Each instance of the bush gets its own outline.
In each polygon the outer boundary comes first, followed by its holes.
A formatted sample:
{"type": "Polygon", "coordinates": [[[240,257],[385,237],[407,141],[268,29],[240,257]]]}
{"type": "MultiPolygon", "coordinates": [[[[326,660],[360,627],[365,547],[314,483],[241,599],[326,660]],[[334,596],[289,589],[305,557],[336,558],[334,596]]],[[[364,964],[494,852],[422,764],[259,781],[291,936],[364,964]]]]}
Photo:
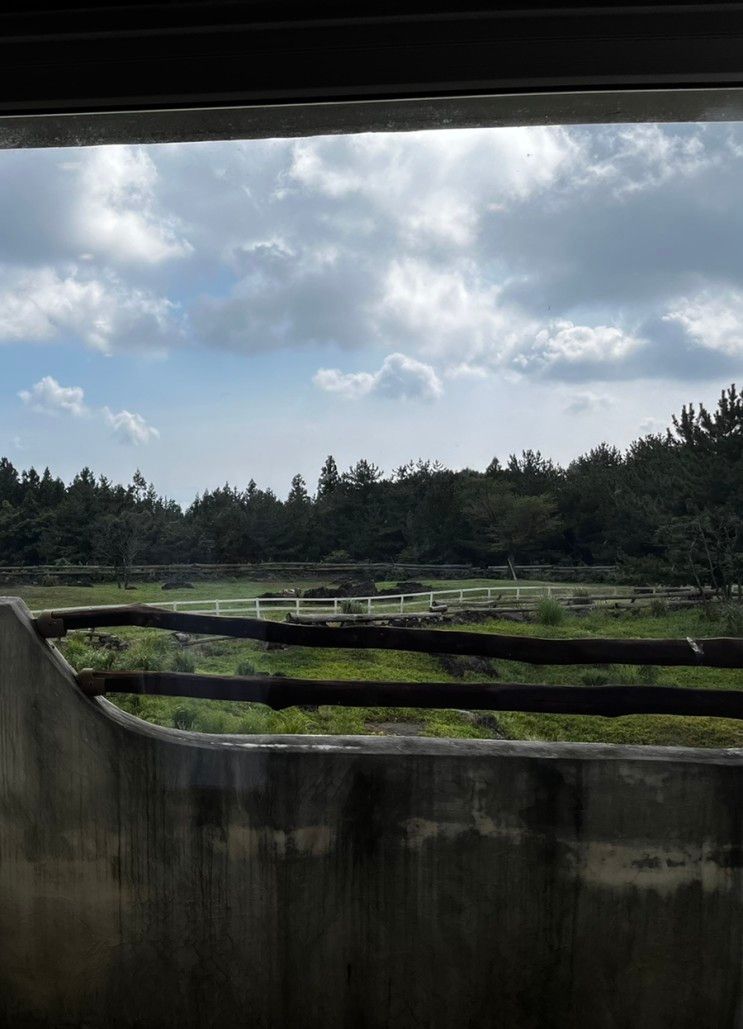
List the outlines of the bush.
{"type": "Polygon", "coordinates": [[[234,673],[239,676],[248,676],[256,674],[256,670],[253,664],[249,661],[245,660],[241,660],[237,665],[234,673]]]}
{"type": "Polygon", "coordinates": [[[601,686],[606,685],[609,681],[609,677],[604,673],[592,670],[581,674],[580,681],[584,686],[601,686]]]}
{"type": "Polygon", "coordinates": [[[365,612],[364,606],[360,602],[349,600],[345,600],[339,605],[339,609],[342,614],[364,614],[365,612]]]}
{"type": "Polygon", "coordinates": [[[184,650],[176,653],[173,658],[172,669],[174,671],[186,673],[193,673],[197,670],[194,658],[190,652],[184,650]]]}
{"type": "Polygon", "coordinates": [[[556,626],[562,624],[565,618],[565,611],[558,601],[549,597],[545,597],[540,600],[537,607],[537,621],[541,624],[547,626],[556,626]]]}
{"type": "Polygon", "coordinates": [[[172,715],[173,727],[183,730],[188,730],[193,727],[196,717],[196,713],[192,705],[186,704],[180,704],[174,710],[172,715]]]}
{"type": "Polygon", "coordinates": [[[649,613],[654,617],[662,617],[668,614],[669,609],[666,601],[659,599],[654,599],[650,601],[649,608],[649,613]]]}

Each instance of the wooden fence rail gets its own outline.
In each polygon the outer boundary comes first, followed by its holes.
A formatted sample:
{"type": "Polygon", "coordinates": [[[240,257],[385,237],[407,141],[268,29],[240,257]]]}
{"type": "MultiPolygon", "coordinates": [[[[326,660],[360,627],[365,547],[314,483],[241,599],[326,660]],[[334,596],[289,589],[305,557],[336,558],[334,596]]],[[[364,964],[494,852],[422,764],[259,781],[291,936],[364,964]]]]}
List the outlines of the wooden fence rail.
{"type": "MultiPolygon", "coordinates": [[[[686,715],[743,719],[743,691],[651,686],[570,686],[516,683],[372,682],[294,679],[267,675],[225,676],[167,672],[123,671],[95,671],[88,669],[78,675],[80,686],[89,695],[116,693],[163,695],[260,702],[276,709],[305,704],[374,707],[414,707],[440,709],[503,710],[612,717],[635,714],[686,715]]],[[[48,612],[35,620],[42,638],[59,638],[69,631],[107,626],[136,626],[312,647],[390,649],[423,653],[479,656],[542,664],[627,664],[743,668],[743,638],[674,639],[551,639],[449,630],[367,626],[334,628],[172,612],[145,605],[130,605],[117,608],[96,608],[48,612]]]]}
{"type": "Polygon", "coordinates": [[[209,634],[309,647],[399,650],[419,653],[490,657],[539,664],[628,664],[743,668],[743,638],[658,639],[582,638],[551,639],[459,630],[366,626],[338,627],[310,626],[246,618],[175,613],[144,605],[127,605],[119,607],[50,611],[35,619],[40,635],[49,638],[60,637],[70,630],[123,626],[135,626],[199,634],[209,634]]]}
{"type": "Polygon", "coordinates": [[[226,676],[168,672],[116,672],[85,670],[78,677],[82,690],[89,695],[112,693],[157,695],[259,702],[276,710],[301,705],[338,705],[358,707],[411,707],[435,709],[522,711],[571,715],[596,715],[611,717],[639,714],[710,716],[743,719],[743,691],[649,686],[567,686],[513,683],[504,684],[427,682],[358,682],[290,679],[267,676],[226,676]]]}

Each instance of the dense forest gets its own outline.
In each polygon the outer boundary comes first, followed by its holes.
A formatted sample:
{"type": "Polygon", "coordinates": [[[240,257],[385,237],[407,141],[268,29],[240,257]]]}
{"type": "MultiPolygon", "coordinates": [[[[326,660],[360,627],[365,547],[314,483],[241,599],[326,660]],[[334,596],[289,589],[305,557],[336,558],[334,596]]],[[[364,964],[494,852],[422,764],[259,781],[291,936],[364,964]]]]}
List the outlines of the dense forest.
{"type": "Polygon", "coordinates": [[[619,563],[648,579],[705,583],[725,591],[743,579],[743,398],[734,385],[723,391],[715,410],[686,405],[666,432],[640,437],[624,451],[603,443],[563,467],[530,449],[502,464],[495,458],[485,471],[454,470],[426,461],[410,462],[387,475],[366,459],[341,472],[332,456],[327,457],[314,490],[297,474],[284,500],[250,480],[244,488],[228,485],[198,495],[187,510],[161,496],[138,472],[129,486],[117,485],[85,468],[67,485],[47,469],[18,471],[8,459],[0,459],[0,564],[107,563],[126,571],[132,563],[156,563],[347,560],[495,563],[510,557],[518,562],[619,563]]]}

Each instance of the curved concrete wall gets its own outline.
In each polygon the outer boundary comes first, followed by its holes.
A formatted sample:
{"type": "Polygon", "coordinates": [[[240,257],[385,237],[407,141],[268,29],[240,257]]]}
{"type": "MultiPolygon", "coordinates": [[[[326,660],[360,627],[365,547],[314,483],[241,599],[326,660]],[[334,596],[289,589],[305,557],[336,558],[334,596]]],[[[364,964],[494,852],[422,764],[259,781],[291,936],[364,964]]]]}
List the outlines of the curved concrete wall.
{"type": "Polygon", "coordinates": [[[68,668],[53,648],[39,641],[20,602],[0,602],[0,1023],[5,1026],[168,1027],[441,1027],[669,1029],[740,1027],[743,915],[741,754],[734,752],[374,738],[216,737],[156,729],[79,693],[68,668]]]}

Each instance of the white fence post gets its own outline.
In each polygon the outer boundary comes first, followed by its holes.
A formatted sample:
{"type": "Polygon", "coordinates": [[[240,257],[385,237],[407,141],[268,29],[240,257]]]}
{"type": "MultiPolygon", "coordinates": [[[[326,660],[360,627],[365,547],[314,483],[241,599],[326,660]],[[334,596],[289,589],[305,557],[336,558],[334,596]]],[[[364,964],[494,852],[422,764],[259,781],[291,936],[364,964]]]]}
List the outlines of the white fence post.
{"type": "Polygon", "coordinates": [[[338,614],[338,598],[334,598],[333,605],[333,610],[334,614],[338,614]]]}
{"type": "Polygon", "coordinates": [[[220,614],[220,601],[216,599],[215,604],[215,612],[218,617],[220,614]]]}
{"type": "Polygon", "coordinates": [[[367,601],[367,613],[370,614],[372,613],[372,598],[368,596],[367,601]]]}
{"type": "Polygon", "coordinates": [[[256,618],[260,618],[261,617],[260,610],[260,602],[258,598],[257,597],[255,602],[256,612],[256,618]]]}
{"type": "Polygon", "coordinates": [[[404,613],[404,595],[400,595],[400,613],[404,613]]]}

